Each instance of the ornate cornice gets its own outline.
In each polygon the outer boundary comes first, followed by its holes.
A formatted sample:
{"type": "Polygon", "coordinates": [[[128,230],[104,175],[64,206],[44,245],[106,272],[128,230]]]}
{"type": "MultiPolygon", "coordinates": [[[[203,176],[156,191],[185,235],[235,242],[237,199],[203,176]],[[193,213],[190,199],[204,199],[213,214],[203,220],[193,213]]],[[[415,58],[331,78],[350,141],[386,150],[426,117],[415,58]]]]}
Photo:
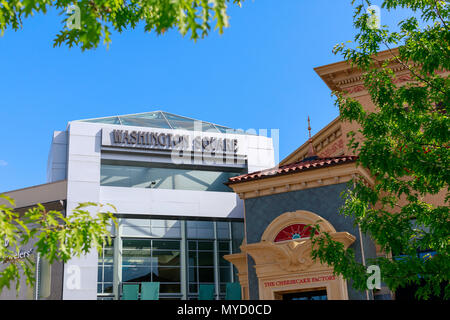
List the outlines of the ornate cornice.
{"type": "Polygon", "coordinates": [[[318,187],[348,182],[353,179],[361,179],[368,185],[373,185],[374,181],[367,171],[353,162],[348,164],[344,164],[286,175],[275,176],[264,179],[256,180],[229,185],[241,199],[246,199],[282,193],[299,190],[303,190],[318,187]]]}

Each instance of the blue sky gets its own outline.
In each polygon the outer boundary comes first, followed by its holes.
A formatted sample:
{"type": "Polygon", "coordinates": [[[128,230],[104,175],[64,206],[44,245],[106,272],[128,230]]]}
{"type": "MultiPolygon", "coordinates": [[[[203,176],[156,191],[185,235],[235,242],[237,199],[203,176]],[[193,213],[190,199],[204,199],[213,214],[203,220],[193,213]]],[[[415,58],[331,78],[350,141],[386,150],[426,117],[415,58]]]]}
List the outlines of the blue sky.
{"type": "MultiPolygon", "coordinates": [[[[0,40],[0,192],[45,183],[47,158],[53,130],[66,130],[67,121],[89,118],[161,110],[235,128],[280,129],[279,159],[283,159],[307,139],[307,116],[311,116],[312,132],[317,132],[337,116],[338,112],[328,88],[312,68],[343,60],[331,52],[336,43],[353,39],[355,32],[352,25],[353,10],[349,0],[247,0],[242,7],[231,7],[229,13],[231,17],[230,26],[223,35],[212,33],[206,38],[195,43],[174,30],[160,36],[144,33],[141,28],[112,36],[112,43],[108,49],[102,45],[94,51],[82,52],[77,48],[53,48],[53,39],[62,26],[62,17],[55,12],[25,20],[23,29],[17,32],[8,30],[0,40]]],[[[390,24],[399,20],[399,14],[382,12],[382,24],[390,24]]]]}

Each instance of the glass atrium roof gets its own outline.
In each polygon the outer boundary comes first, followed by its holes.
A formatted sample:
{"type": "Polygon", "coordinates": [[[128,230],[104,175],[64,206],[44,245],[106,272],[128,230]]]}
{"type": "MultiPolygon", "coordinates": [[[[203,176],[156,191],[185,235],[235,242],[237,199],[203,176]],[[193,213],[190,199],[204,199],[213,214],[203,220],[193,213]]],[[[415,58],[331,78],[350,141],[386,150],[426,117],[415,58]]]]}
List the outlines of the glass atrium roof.
{"type": "MultiPolygon", "coordinates": [[[[197,126],[196,129],[200,126],[200,121],[194,119],[173,114],[162,111],[154,111],[154,112],[117,116],[99,118],[83,120],[78,120],[84,122],[111,124],[130,126],[149,127],[153,128],[176,129],[181,129],[194,131],[194,124],[197,126]]],[[[224,133],[243,134],[251,134],[253,133],[248,133],[242,130],[238,130],[202,121],[201,124],[201,131],[206,132],[224,133]]]]}

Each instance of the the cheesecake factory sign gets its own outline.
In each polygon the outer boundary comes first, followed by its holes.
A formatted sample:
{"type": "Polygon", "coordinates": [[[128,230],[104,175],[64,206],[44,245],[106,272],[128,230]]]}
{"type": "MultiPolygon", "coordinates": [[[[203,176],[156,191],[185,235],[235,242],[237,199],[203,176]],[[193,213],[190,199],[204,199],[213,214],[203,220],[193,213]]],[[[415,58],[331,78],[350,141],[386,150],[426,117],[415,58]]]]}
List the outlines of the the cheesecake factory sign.
{"type": "Polygon", "coordinates": [[[238,150],[238,139],[221,138],[204,136],[196,136],[158,132],[140,131],[118,130],[119,129],[109,130],[103,129],[102,144],[108,146],[155,149],[176,150],[197,151],[213,153],[235,154],[238,150]]]}
{"type": "Polygon", "coordinates": [[[327,276],[320,276],[314,277],[298,278],[286,280],[272,281],[270,281],[264,282],[264,287],[280,287],[292,285],[311,283],[336,280],[336,277],[333,275],[329,275],[327,276]]]}

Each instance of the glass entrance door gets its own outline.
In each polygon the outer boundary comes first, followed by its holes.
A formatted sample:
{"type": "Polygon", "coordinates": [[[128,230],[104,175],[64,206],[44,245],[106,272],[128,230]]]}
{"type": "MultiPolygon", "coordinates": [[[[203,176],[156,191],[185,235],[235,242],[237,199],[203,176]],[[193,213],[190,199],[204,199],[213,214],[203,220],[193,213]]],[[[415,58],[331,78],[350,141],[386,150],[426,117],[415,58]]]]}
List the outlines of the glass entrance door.
{"type": "Polygon", "coordinates": [[[327,291],[323,289],[323,290],[306,291],[296,292],[287,293],[282,295],[282,300],[327,300],[327,291]]]}

